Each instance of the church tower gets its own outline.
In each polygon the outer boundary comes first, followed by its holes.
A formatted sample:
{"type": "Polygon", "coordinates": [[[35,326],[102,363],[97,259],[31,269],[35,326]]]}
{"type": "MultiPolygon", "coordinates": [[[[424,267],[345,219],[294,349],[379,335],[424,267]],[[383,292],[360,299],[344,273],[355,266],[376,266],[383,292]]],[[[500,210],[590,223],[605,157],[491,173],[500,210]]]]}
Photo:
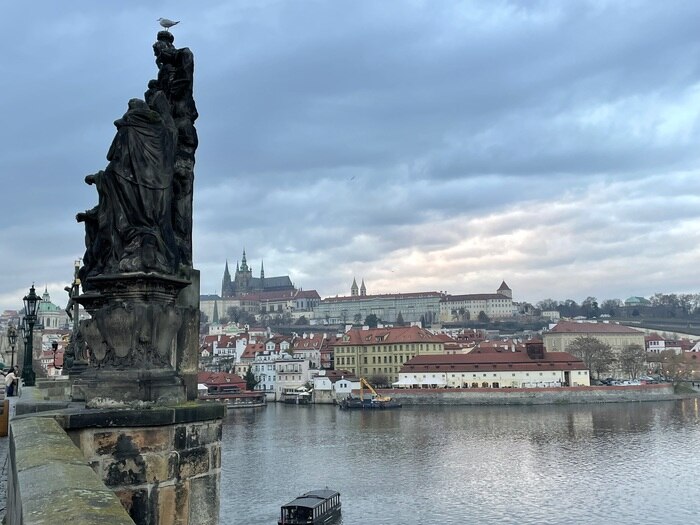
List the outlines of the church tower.
{"type": "Polygon", "coordinates": [[[366,296],[366,288],[365,283],[363,278],[362,280],[360,290],[360,296],[366,296]]]}
{"type": "Polygon", "coordinates": [[[237,267],[235,278],[235,288],[236,294],[244,294],[250,291],[250,286],[252,278],[252,269],[250,269],[247,263],[246,253],[244,248],[242,256],[242,260],[239,268],[237,267]]]}
{"type": "Polygon", "coordinates": [[[358,287],[355,278],[353,278],[353,281],[351,287],[351,296],[354,297],[358,296],[358,287]]]}
{"type": "Polygon", "coordinates": [[[225,268],[222,281],[221,294],[221,298],[229,297],[233,295],[231,288],[231,276],[229,270],[227,259],[226,261],[225,268]]]}
{"type": "Polygon", "coordinates": [[[496,292],[496,293],[512,299],[512,291],[508,286],[504,280],[496,292]]]}

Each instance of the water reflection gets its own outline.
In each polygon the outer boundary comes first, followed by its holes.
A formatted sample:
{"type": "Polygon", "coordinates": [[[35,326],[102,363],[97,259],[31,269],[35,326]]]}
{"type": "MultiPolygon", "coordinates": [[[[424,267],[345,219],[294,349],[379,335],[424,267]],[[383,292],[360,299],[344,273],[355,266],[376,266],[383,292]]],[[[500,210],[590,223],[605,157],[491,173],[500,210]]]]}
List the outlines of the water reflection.
{"type": "Polygon", "coordinates": [[[697,400],[674,402],[517,407],[413,407],[381,412],[340,411],[332,407],[307,407],[272,405],[257,411],[230,411],[224,426],[221,524],[275,524],[279,506],[304,491],[327,486],[342,492],[344,524],[450,523],[591,523],[694,523],[695,502],[700,493],[694,478],[698,465],[696,451],[700,445],[699,407],[697,400]]]}

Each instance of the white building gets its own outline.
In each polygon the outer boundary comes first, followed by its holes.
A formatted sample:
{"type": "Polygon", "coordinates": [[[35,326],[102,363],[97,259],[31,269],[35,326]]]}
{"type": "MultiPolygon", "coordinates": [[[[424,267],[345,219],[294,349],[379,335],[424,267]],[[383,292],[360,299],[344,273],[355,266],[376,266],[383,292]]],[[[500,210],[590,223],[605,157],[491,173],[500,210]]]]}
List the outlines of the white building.
{"type": "Polygon", "coordinates": [[[345,399],[349,396],[353,389],[358,390],[361,382],[347,371],[339,370],[320,370],[318,375],[313,378],[313,399],[314,403],[333,403],[345,399]]]}
{"type": "Polygon", "coordinates": [[[440,302],[440,321],[444,323],[476,320],[482,312],[490,318],[499,318],[514,317],[516,310],[512,298],[512,291],[504,281],[495,293],[455,295],[446,295],[440,302]]]}

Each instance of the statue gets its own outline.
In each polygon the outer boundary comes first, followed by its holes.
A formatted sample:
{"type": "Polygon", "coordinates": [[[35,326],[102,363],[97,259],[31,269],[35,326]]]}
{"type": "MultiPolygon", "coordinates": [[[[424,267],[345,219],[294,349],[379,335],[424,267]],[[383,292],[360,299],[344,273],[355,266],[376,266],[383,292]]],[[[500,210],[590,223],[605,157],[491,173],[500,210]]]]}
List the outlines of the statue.
{"type": "Polygon", "coordinates": [[[130,99],[126,113],[114,123],[118,130],[107,155],[109,163],[105,169],[85,178],[85,182],[96,187],[99,199],[97,207],[77,215],[77,220],[86,224],[86,250],[80,276],[84,289],[90,289],[89,277],[105,274],[114,274],[143,271],[174,275],[179,273],[181,264],[187,267],[192,265],[191,235],[194,156],[198,140],[194,122],[198,115],[192,95],[194,60],[189,48],[177,49],[173,46],[173,35],[161,30],[153,47],[159,69],[158,80],[150,80],[144,99],[130,99]]]}
{"type": "Polygon", "coordinates": [[[197,340],[199,313],[199,272],[192,267],[192,198],[195,156],[198,140],[194,123],[198,116],[193,97],[194,58],[189,48],[175,49],[173,34],[161,30],[153,47],[158,68],[158,78],[150,81],[144,99],[132,98],[124,115],[115,121],[116,133],[107,154],[108,164],[104,169],[85,177],[85,182],[97,189],[98,203],[93,208],[77,214],[76,219],[85,224],[85,253],[78,277],[84,293],[74,299],[90,313],[90,319],[82,320],[69,357],[76,362],[84,357],[88,369],[82,376],[82,392],[88,404],[129,403],[177,401],[196,398],[197,340]]]}

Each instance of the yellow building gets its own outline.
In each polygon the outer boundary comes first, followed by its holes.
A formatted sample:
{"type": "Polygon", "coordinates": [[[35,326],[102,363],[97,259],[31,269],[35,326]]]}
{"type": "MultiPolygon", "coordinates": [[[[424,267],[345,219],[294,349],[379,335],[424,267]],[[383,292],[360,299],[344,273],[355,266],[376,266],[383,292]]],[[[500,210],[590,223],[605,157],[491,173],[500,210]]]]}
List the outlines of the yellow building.
{"type": "Polygon", "coordinates": [[[335,367],[345,369],[359,377],[370,377],[383,375],[391,382],[398,381],[399,371],[405,362],[418,355],[435,354],[444,354],[444,344],[443,339],[422,328],[416,326],[406,327],[379,328],[373,329],[352,329],[347,332],[337,341],[332,344],[334,355],[335,367]]]}
{"type": "MultiPolygon", "coordinates": [[[[614,323],[560,321],[550,331],[543,334],[544,343],[547,350],[557,352],[567,352],[570,344],[578,337],[593,337],[610,346],[613,352],[617,355],[626,347],[634,344],[645,348],[645,333],[627,326],[614,323]]],[[[620,369],[612,372],[620,373],[620,369]]]]}

